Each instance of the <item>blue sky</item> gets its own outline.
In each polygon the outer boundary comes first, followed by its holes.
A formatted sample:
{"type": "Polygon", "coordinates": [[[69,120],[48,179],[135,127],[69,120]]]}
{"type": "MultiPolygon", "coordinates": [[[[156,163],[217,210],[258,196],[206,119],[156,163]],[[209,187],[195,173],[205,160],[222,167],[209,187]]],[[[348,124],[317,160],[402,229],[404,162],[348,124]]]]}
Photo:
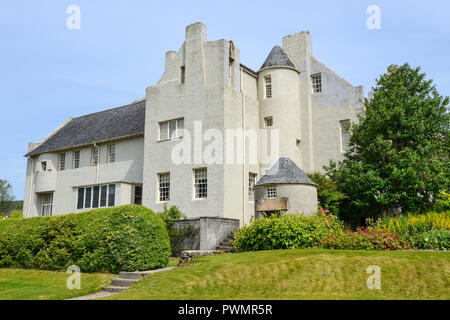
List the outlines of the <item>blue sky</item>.
{"type": "Polygon", "coordinates": [[[380,1],[376,0],[332,1],[265,1],[203,0],[177,1],[162,1],[50,0],[45,1],[1,0],[0,5],[0,98],[1,118],[0,179],[11,181],[16,199],[23,200],[27,145],[29,141],[39,141],[69,117],[82,115],[126,104],[145,96],[145,88],[155,83],[163,73],[165,51],[178,50],[184,40],[185,26],[200,21],[207,25],[209,40],[224,39],[232,40],[241,52],[241,62],[256,70],[261,66],[272,47],[281,42],[283,36],[308,29],[312,35],[314,55],[354,85],[364,85],[366,94],[378,76],[385,71],[388,65],[408,62],[413,66],[421,65],[428,77],[434,79],[440,94],[450,95],[450,1],[380,1]],[[366,10],[369,5],[378,5],[381,10],[381,30],[369,30],[366,26],[367,15],[366,10]],[[68,30],[65,24],[69,16],[66,12],[69,5],[78,5],[81,10],[81,30],[68,30]]]}

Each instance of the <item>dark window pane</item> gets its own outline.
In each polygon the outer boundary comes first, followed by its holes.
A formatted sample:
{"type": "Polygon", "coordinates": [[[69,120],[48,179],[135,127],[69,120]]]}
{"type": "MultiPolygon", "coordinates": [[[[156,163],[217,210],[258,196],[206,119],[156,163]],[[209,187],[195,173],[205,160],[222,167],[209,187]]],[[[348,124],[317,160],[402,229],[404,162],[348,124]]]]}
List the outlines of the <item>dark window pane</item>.
{"type": "Polygon", "coordinates": [[[86,193],[85,200],[85,208],[91,208],[91,202],[92,188],[86,188],[85,193],[86,193]]]}
{"type": "Polygon", "coordinates": [[[134,203],[137,204],[142,205],[142,187],[138,186],[135,186],[135,196],[134,203]]]}
{"type": "Polygon", "coordinates": [[[98,208],[99,200],[99,186],[95,186],[94,188],[93,186],[93,202],[92,207],[94,208],[98,208]]]}
{"type": "Polygon", "coordinates": [[[111,184],[110,186],[109,184],[109,189],[108,206],[110,206],[110,207],[115,205],[115,184],[111,184]]]}
{"type": "Polygon", "coordinates": [[[103,186],[101,186],[101,194],[100,203],[100,207],[104,207],[106,206],[107,196],[107,186],[105,185],[103,186]]]}
{"type": "Polygon", "coordinates": [[[84,188],[78,188],[78,196],[77,209],[83,209],[84,197],[84,188]]]}

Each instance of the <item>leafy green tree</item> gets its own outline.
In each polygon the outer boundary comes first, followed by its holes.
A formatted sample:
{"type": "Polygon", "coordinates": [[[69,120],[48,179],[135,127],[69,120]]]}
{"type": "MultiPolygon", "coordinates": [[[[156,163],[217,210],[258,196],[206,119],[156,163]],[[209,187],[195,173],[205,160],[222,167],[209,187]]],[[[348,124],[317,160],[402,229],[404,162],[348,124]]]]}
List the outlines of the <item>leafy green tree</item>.
{"type": "Polygon", "coordinates": [[[447,106],[450,98],[439,95],[432,80],[425,80],[425,74],[420,72],[420,67],[412,68],[407,64],[400,66],[390,66],[386,74],[381,75],[373,89],[373,99],[365,101],[366,113],[359,118],[359,124],[352,125],[352,134],[350,140],[350,150],[340,162],[332,162],[325,168],[329,176],[337,183],[339,188],[347,197],[347,210],[359,211],[363,208],[371,208],[379,212],[390,208],[401,207],[403,211],[419,212],[432,206],[436,198],[442,190],[449,190],[449,169],[450,141],[449,134],[450,120],[447,106]]]}
{"type": "Polygon", "coordinates": [[[315,183],[317,184],[317,192],[319,204],[319,207],[321,207],[335,215],[339,215],[339,210],[341,202],[346,196],[338,190],[336,182],[326,177],[327,176],[318,172],[313,172],[308,174],[309,178],[315,183]]]}
{"type": "Polygon", "coordinates": [[[4,180],[0,179],[0,213],[4,213],[8,212],[11,208],[14,197],[12,194],[12,187],[7,180],[4,180]]]}

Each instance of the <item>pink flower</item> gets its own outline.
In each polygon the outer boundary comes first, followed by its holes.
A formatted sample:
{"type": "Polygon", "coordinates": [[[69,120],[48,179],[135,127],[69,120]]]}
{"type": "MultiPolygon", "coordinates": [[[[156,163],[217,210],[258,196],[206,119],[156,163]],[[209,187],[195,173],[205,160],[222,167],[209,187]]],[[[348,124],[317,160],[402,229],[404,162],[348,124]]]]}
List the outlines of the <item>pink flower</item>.
{"type": "Polygon", "coordinates": [[[318,204],[320,204],[320,201],[317,201],[318,204]]]}
{"type": "Polygon", "coordinates": [[[329,210],[327,208],[326,213],[329,213],[329,210]]]}

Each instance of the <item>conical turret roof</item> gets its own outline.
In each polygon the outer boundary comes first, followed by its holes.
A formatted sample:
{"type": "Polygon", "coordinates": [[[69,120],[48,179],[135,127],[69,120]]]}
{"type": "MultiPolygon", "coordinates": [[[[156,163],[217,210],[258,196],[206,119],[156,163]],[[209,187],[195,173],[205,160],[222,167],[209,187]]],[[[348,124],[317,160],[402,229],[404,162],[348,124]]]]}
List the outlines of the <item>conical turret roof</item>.
{"type": "Polygon", "coordinates": [[[269,169],[266,173],[255,185],[274,184],[284,183],[301,184],[315,184],[290,158],[286,157],[281,157],[274,166],[269,169]]]}
{"type": "Polygon", "coordinates": [[[264,63],[261,67],[260,69],[277,66],[286,66],[290,67],[295,68],[295,66],[291,61],[284,51],[280,46],[277,45],[273,47],[273,48],[266,59],[264,63]]]}

